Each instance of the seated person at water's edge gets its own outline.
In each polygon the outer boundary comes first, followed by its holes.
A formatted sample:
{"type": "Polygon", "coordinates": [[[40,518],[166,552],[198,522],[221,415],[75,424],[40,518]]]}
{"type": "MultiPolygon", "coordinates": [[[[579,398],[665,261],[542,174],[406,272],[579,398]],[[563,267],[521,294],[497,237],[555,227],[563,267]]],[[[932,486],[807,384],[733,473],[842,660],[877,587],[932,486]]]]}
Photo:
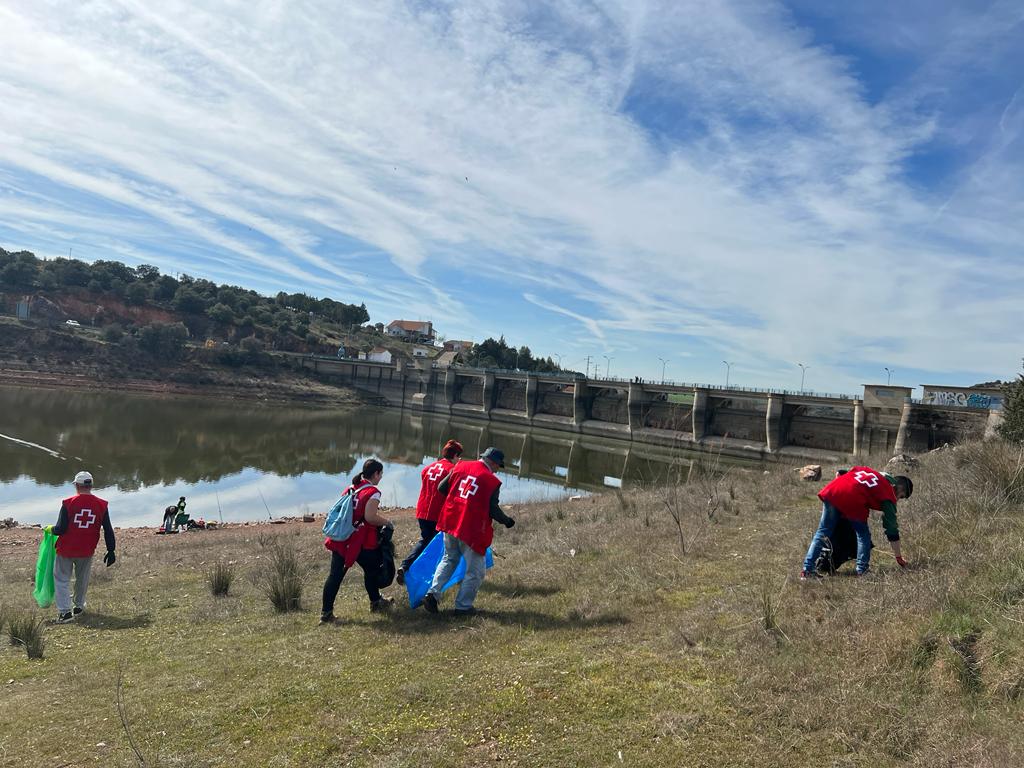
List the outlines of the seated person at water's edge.
{"type": "Polygon", "coordinates": [[[902,556],[896,504],[898,500],[910,498],[914,485],[908,476],[890,476],[869,467],[858,466],[839,473],[818,495],[823,505],[820,521],[807,552],[800,576],[801,580],[819,577],[816,565],[819,555],[831,539],[840,520],[846,520],[854,531],[857,541],[856,574],[860,576],[867,573],[870,563],[872,544],[868,519],[871,510],[880,510],[883,515],[883,526],[897,563],[903,568],[908,564],[902,556]]]}

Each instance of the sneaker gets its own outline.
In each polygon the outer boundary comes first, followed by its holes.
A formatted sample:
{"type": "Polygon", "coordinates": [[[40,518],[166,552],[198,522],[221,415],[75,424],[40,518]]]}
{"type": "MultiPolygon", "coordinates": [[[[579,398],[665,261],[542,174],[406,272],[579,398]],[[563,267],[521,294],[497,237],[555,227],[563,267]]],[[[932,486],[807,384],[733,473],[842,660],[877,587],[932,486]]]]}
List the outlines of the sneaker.
{"type": "Polygon", "coordinates": [[[438,603],[436,598],[432,593],[427,593],[423,599],[423,606],[428,613],[437,614],[439,611],[438,603]]]}
{"type": "Polygon", "coordinates": [[[457,617],[473,617],[481,614],[483,612],[473,607],[465,609],[454,609],[453,615],[457,617]]]}
{"type": "Polygon", "coordinates": [[[83,613],[84,609],[77,606],[73,608],[72,612],[73,616],[77,617],[78,616],[83,613]]]}
{"type": "Polygon", "coordinates": [[[394,603],[394,599],[390,597],[382,597],[377,600],[370,603],[370,612],[386,612],[391,610],[394,603]]]}
{"type": "Polygon", "coordinates": [[[69,623],[73,621],[75,617],[71,611],[68,612],[60,613],[56,619],[56,623],[60,624],[69,623]]]}
{"type": "Polygon", "coordinates": [[[815,581],[820,580],[824,577],[815,570],[810,571],[804,570],[800,574],[800,581],[815,581]]]}
{"type": "Polygon", "coordinates": [[[332,613],[322,614],[319,620],[319,626],[333,624],[337,622],[336,616],[332,613]]]}
{"type": "Polygon", "coordinates": [[[404,567],[399,567],[396,572],[395,580],[398,585],[405,585],[405,571],[404,567]]]}

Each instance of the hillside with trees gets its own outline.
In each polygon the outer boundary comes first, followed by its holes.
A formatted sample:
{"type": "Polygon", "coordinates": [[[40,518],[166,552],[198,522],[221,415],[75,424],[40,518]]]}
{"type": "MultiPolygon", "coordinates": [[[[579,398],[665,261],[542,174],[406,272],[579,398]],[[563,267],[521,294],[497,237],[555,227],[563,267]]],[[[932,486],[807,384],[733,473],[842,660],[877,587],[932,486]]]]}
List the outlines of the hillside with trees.
{"type": "Polygon", "coordinates": [[[236,344],[250,338],[249,346],[286,351],[334,353],[344,333],[370,320],[365,304],[351,304],[332,299],[280,292],[271,298],[235,285],[221,285],[185,274],[176,277],[160,273],[159,268],[144,264],[133,268],[116,261],[99,260],[91,264],[71,258],[44,260],[27,251],[11,253],[0,248],[0,287],[8,305],[25,296],[41,297],[39,320],[68,318],[101,329],[106,341],[119,344],[126,336],[136,340],[141,348],[163,355],[190,339],[203,343],[207,338],[236,344]]]}

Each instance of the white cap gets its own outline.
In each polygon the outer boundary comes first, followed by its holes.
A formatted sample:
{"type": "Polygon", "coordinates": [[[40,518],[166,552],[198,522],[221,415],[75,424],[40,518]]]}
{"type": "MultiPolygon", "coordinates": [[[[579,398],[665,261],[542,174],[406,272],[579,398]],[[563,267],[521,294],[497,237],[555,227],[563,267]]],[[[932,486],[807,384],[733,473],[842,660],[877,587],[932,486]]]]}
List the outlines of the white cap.
{"type": "Polygon", "coordinates": [[[75,476],[73,482],[76,485],[92,485],[93,481],[92,475],[88,472],[84,471],[80,471],[75,476]]]}

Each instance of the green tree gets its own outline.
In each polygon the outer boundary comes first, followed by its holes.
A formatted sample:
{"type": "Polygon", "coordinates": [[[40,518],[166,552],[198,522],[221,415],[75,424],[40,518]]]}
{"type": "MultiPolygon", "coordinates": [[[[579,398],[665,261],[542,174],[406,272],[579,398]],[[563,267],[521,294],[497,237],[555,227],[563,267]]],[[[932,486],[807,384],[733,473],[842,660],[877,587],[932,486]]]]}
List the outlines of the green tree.
{"type": "Polygon", "coordinates": [[[163,275],[156,280],[154,294],[155,299],[164,301],[173,299],[179,287],[179,282],[173,277],[169,275],[163,275]]]}
{"type": "Polygon", "coordinates": [[[150,299],[151,293],[151,289],[148,283],[141,281],[136,281],[129,285],[125,291],[125,299],[131,305],[143,305],[150,299]]]}
{"type": "Polygon", "coordinates": [[[32,254],[28,252],[10,253],[11,258],[7,264],[0,272],[0,284],[21,287],[31,287],[35,285],[39,272],[39,260],[32,254]]]}
{"type": "Polygon", "coordinates": [[[141,264],[136,267],[134,271],[137,279],[146,282],[155,282],[160,276],[159,270],[156,266],[144,264],[141,264]]]}
{"type": "Polygon", "coordinates": [[[191,314],[198,314],[204,312],[207,306],[207,300],[191,287],[183,284],[179,287],[174,296],[173,305],[175,309],[181,312],[191,314]]]}
{"type": "Polygon", "coordinates": [[[234,321],[234,314],[230,306],[223,303],[218,303],[206,310],[206,315],[215,322],[223,324],[232,324],[234,321]]]}
{"type": "Polygon", "coordinates": [[[184,350],[184,346],[188,336],[188,331],[184,324],[180,323],[168,324],[153,323],[142,328],[139,332],[139,347],[152,355],[168,359],[178,359],[184,350]]]}
{"type": "Polygon", "coordinates": [[[1017,380],[1004,385],[1005,398],[1003,408],[1003,422],[999,428],[1000,435],[1011,442],[1024,443],[1024,375],[1019,375],[1017,380]]]}
{"type": "Polygon", "coordinates": [[[120,325],[116,324],[112,324],[104,327],[102,331],[102,335],[105,340],[110,343],[115,344],[120,342],[124,336],[124,332],[120,325]]]}

